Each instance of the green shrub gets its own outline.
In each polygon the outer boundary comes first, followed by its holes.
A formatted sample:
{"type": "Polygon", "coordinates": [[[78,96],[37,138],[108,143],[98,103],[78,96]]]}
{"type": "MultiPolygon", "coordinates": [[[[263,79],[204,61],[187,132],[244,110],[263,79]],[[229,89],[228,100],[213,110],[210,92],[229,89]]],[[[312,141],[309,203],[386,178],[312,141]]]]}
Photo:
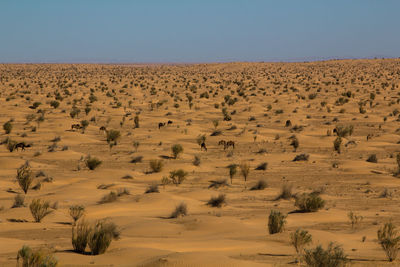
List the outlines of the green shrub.
{"type": "Polygon", "coordinates": [[[314,193],[304,193],[301,195],[296,197],[295,206],[299,208],[300,211],[305,212],[315,212],[324,207],[325,203],[325,202],[318,194],[314,193]]]}
{"type": "Polygon", "coordinates": [[[175,159],[183,152],[183,148],[182,145],[178,144],[176,144],[171,147],[172,153],[175,159]]]}
{"type": "Polygon", "coordinates": [[[263,190],[268,186],[267,182],[263,179],[261,179],[249,190],[263,190]]]}
{"type": "Polygon", "coordinates": [[[225,194],[221,194],[217,196],[212,196],[208,202],[207,201],[207,205],[209,205],[213,207],[218,207],[218,208],[222,207],[222,205],[226,204],[226,198],[225,194]]]}
{"type": "Polygon", "coordinates": [[[54,108],[55,109],[59,107],[60,103],[58,101],[54,100],[50,102],[50,106],[54,108]]]}
{"type": "Polygon", "coordinates": [[[247,163],[243,162],[244,163],[241,163],[239,167],[240,167],[240,170],[246,184],[247,178],[248,176],[250,171],[250,167],[247,163]]]}
{"type": "Polygon", "coordinates": [[[341,151],[341,147],[342,139],[339,135],[334,141],[333,143],[334,145],[334,150],[338,152],[340,155],[341,151]]]}
{"type": "Polygon", "coordinates": [[[89,225],[86,221],[82,220],[77,224],[74,224],[72,228],[72,245],[74,249],[76,252],[84,254],[87,246],[89,236],[91,229],[89,225]]]}
{"type": "Polygon", "coordinates": [[[299,261],[302,255],[304,251],[304,247],[308,244],[312,242],[312,236],[305,230],[298,229],[293,233],[291,233],[290,238],[291,243],[294,247],[298,256],[299,261]]]}
{"type": "Polygon", "coordinates": [[[85,207],[82,205],[73,205],[69,207],[69,213],[71,217],[74,221],[74,224],[84,215],[85,211],[85,207]]]}
{"type": "Polygon", "coordinates": [[[272,234],[279,233],[283,232],[284,228],[284,226],[286,223],[286,218],[287,216],[282,214],[280,211],[271,210],[269,217],[268,224],[269,233],[272,234]]]}
{"type": "Polygon", "coordinates": [[[292,190],[292,186],[286,183],[282,185],[280,194],[277,196],[275,200],[283,199],[287,200],[292,198],[293,197],[292,190]]]}
{"type": "Polygon", "coordinates": [[[373,154],[369,155],[369,156],[366,161],[372,163],[377,163],[378,161],[376,154],[373,154]]]}
{"type": "Polygon", "coordinates": [[[12,130],[13,126],[11,122],[12,121],[7,121],[7,122],[3,124],[3,128],[6,134],[10,134],[12,130]]]}
{"type": "Polygon", "coordinates": [[[16,179],[20,187],[26,195],[32,183],[34,178],[33,179],[33,174],[30,167],[28,162],[27,162],[21,166],[17,169],[17,174],[16,179]]]}
{"type": "Polygon", "coordinates": [[[390,262],[394,261],[396,259],[398,252],[400,248],[400,236],[399,236],[395,226],[390,222],[389,223],[385,223],[385,224],[382,228],[378,230],[377,234],[378,238],[378,241],[382,248],[384,250],[387,257],[390,262]]]}
{"type": "Polygon", "coordinates": [[[53,212],[50,209],[50,203],[47,201],[43,201],[40,199],[33,199],[29,207],[32,215],[36,223],[37,222],[41,222],[41,221],[43,218],[53,212]]]}
{"type": "Polygon", "coordinates": [[[22,262],[22,267],[56,267],[58,263],[58,260],[50,253],[43,250],[40,250],[34,251],[28,246],[25,245],[18,251],[17,256],[17,266],[19,266],[20,259],[22,262]]]}
{"type": "Polygon", "coordinates": [[[152,172],[156,172],[157,173],[162,171],[163,166],[163,162],[164,161],[160,160],[154,159],[156,160],[150,160],[149,165],[150,163],[150,167],[152,171],[152,172]]]}
{"type": "Polygon", "coordinates": [[[14,202],[12,208],[24,207],[25,196],[21,194],[17,194],[14,199],[14,202]]]}
{"type": "Polygon", "coordinates": [[[172,213],[170,217],[171,218],[176,218],[183,217],[187,215],[187,205],[183,202],[179,204],[172,213]]]}
{"type": "Polygon", "coordinates": [[[232,164],[228,166],[229,170],[229,172],[231,183],[232,185],[234,175],[237,173],[237,164],[232,164]]]}
{"type": "Polygon", "coordinates": [[[111,222],[104,220],[98,220],[95,224],[91,230],[88,239],[88,244],[92,255],[104,254],[109,246],[111,244],[112,240],[116,240],[120,238],[120,233],[115,224],[111,222]]]}
{"type": "Polygon", "coordinates": [[[330,243],[326,251],[320,244],[315,249],[305,250],[304,260],[307,266],[312,267],[338,267],[345,266],[348,260],[343,250],[340,246],[330,243]]]}
{"type": "Polygon", "coordinates": [[[96,168],[103,162],[98,159],[94,157],[88,156],[85,162],[87,167],[91,170],[97,169],[96,168]]]}
{"type": "Polygon", "coordinates": [[[171,173],[169,177],[172,183],[176,185],[178,185],[182,183],[185,180],[188,173],[181,169],[180,169],[169,172],[171,173]]]}

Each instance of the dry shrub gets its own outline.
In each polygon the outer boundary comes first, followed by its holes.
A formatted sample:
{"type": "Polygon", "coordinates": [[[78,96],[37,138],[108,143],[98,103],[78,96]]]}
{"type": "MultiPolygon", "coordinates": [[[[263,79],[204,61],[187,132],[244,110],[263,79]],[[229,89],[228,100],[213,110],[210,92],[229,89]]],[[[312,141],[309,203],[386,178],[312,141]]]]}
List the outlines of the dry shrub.
{"type": "Polygon", "coordinates": [[[283,232],[284,228],[284,226],[286,223],[286,218],[287,216],[282,214],[280,211],[272,210],[271,211],[269,216],[268,225],[269,233],[272,234],[279,233],[283,232]]]}
{"type": "Polygon", "coordinates": [[[50,209],[50,203],[47,201],[43,201],[40,199],[33,199],[29,207],[32,215],[35,220],[35,222],[41,222],[41,221],[43,218],[53,212],[50,209]]]}

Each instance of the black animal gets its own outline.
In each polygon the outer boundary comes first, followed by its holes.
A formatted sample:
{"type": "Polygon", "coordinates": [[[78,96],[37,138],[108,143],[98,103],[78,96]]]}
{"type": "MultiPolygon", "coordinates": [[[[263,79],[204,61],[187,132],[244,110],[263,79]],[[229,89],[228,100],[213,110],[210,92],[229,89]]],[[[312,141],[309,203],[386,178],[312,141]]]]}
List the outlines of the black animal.
{"type": "Polygon", "coordinates": [[[167,124],[169,125],[173,123],[173,121],[169,120],[168,120],[167,124]]]}
{"type": "Polygon", "coordinates": [[[105,126],[101,126],[99,129],[99,131],[103,131],[106,132],[107,130],[105,126]]]}
{"type": "Polygon", "coordinates": [[[204,149],[207,153],[207,148],[205,142],[202,142],[201,145],[201,151],[204,147],[204,149]]]}
{"type": "Polygon", "coordinates": [[[160,128],[165,126],[165,123],[161,123],[161,121],[158,125],[159,130],[160,128]]]}
{"type": "Polygon", "coordinates": [[[17,143],[14,148],[15,149],[18,151],[18,148],[21,148],[22,151],[26,150],[24,149],[32,146],[30,144],[26,144],[23,142],[19,142],[21,143],[17,143]]]}

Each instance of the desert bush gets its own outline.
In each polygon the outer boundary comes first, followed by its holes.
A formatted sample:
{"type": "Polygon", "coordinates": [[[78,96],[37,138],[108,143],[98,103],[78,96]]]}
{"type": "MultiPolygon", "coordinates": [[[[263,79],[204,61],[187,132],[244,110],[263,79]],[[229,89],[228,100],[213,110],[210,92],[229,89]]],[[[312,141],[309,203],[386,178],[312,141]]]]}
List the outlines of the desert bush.
{"type": "Polygon", "coordinates": [[[7,122],[3,124],[3,128],[6,134],[10,134],[12,130],[13,126],[11,122],[12,121],[7,121],[7,122]]]}
{"type": "Polygon", "coordinates": [[[352,135],[354,130],[354,126],[353,125],[350,125],[346,126],[336,126],[336,132],[337,136],[342,137],[342,138],[347,136],[351,136],[352,135]]]}
{"type": "Polygon", "coordinates": [[[89,121],[85,120],[82,120],[80,123],[84,131],[89,125],[89,121]]]}
{"type": "Polygon", "coordinates": [[[111,222],[104,220],[98,220],[95,224],[91,230],[88,239],[88,244],[92,255],[104,254],[109,246],[111,244],[112,240],[116,240],[120,238],[120,233],[115,224],[111,222]]]}
{"type": "Polygon", "coordinates": [[[260,179],[255,185],[250,188],[250,190],[263,190],[268,186],[267,182],[263,179],[260,179]]]}
{"type": "Polygon", "coordinates": [[[26,163],[21,166],[17,169],[17,174],[16,179],[20,187],[24,192],[26,195],[33,181],[33,174],[29,165],[28,160],[26,163]]]}
{"type": "Polygon", "coordinates": [[[345,266],[348,260],[341,246],[330,243],[326,250],[320,245],[313,249],[305,250],[304,260],[307,266],[312,267],[338,267],[345,266]]]}
{"type": "Polygon", "coordinates": [[[137,156],[133,158],[130,162],[131,163],[138,163],[142,162],[143,156],[137,156]]]}
{"type": "Polygon", "coordinates": [[[18,251],[17,256],[17,265],[18,267],[21,259],[21,266],[24,267],[56,267],[58,263],[58,261],[54,256],[54,255],[50,253],[43,250],[40,250],[34,251],[28,246],[25,245],[18,251]]]}
{"type": "Polygon", "coordinates": [[[373,154],[369,155],[369,156],[366,161],[372,163],[377,163],[378,161],[376,154],[373,154]]]}
{"type": "Polygon", "coordinates": [[[158,185],[157,183],[153,183],[151,184],[147,187],[147,188],[145,192],[146,194],[149,193],[159,193],[158,185]]]}
{"type": "Polygon", "coordinates": [[[199,166],[201,164],[201,160],[199,156],[195,155],[194,157],[193,164],[195,166],[199,166]]]}
{"type": "Polygon", "coordinates": [[[84,215],[85,211],[85,207],[82,205],[73,205],[69,207],[69,214],[74,221],[74,224],[84,215]]]}
{"type": "Polygon", "coordinates": [[[241,173],[244,178],[245,182],[247,181],[247,177],[248,177],[250,171],[250,167],[247,163],[243,162],[244,163],[241,163],[239,167],[240,167],[240,169],[241,173]]]}
{"type": "Polygon", "coordinates": [[[81,220],[78,224],[74,224],[72,228],[72,244],[74,251],[84,254],[87,246],[89,236],[91,229],[90,225],[85,221],[81,220]]]}
{"type": "Polygon", "coordinates": [[[383,227],[379,229],[377,233],[378,239],[378,241],[385,253],[389,261],[391,262],[395,260],[397,256],[398,252],[400,248],[400,236],[399,236],[395,226],[390,222],[389,223],[385,223],[383,227]]]}
{"type": "Polygon", "coordinates": [[[218,208],[222,207],[222,205],[226,204],[226,198],[225,194],[221,194],[217,196],[212,196],[210,199],[207,203],[207,205],[209,205],[213,207],[218,207],[218,208]]]}
{"type": "Polygon", "coordinates": [[[229,175],[230,177],[231,183],[232,185],[234,175],[237,173],[237,164],[232,164],[228,166],[229,170],[229,175]]]}
{"type": "Polygon", "coordinates": [[[88,156],[85,161],[86,166],[91,170],[97,169],[96,168],[103,162],[98,159],[94,157],[88,156]]]}
{"type": "Polygon", "coordinates": [[[136,115],[134,118],[134,120],[135,128],[139,128],[139,115],[136,115]]]}
{"type": "Polygon", "coordinates": [[[8,138],[6,145],[6,146],[9,151],[9,152],[13,152],[17,143],[16,141],[9,139],[8,138]]]}
{"type": "Polygon", "coordinates": [[[292,190],[292,185],[286,184],[286,183],[282,185],[280,194],[277,196],[275,200],[283,199],[287,200],[292,198],[293,197],[292,190]]]}
{"type": "Polygon", "coordinates": [[[294,247],[297,255],[298,257],[299,262],[304,251],[305,246],[312,242],[312,236],[305,230],[297,229],[295,232],[291,233],[290,237],[290,241],[291,243],[294,247]]]}
{"type": "Polygon", "coordinates": [[[50,106],[54,108],[55,109],[59,107],[60,103],[58,101],[54,100],[50,102],[50,106]]]}
{"type": "Polygon", "coordinates": [[[296,152],[298,147],[299,147],[299,141],[297,137],[295,136],[294,135],[291,139],[291,141],[290,145],[293,146],[295,152],[296,152]]]}
{"type": "Polygon", "coordinates": [[[286,224],[286,219],[287,215],[283,215],[280,211],[272,210],[271,209],[268,221],[268,226],[269,234],[281,233],[284,229],[284,225],[286,224]]]}
{"type": "Polygon", "coordinates": [[[51,213],[52,213],[52,210],[50,210],[50,203],[47,201],[43,201],[40,199],[33,199],[29,207],[32,215],[36,223],[37,222],[41,222],[42,219],[51,213]]]}
{"type": "Polygon", "coordinates": [[[352,229],[356,228],[361,222],[363,220],[363,216],[357,214],[352,211],[351,211],[347,214],[351,224],[352,229]]]}
{"type": "Polygon", "coordinates": [[[181,169],[176,170],[172,171],[171,170],[169,178],[173,184],[178,185],[182,183],[185,180],[188,173],[181,169]]]}
{"type": "Polygon", "coordinates": [[[116,130],[110,130],[106,132],[107,136],[106,135],[107,141],[108,145],[109,143],[110,149],[114,146],[117,145],[117,141],[120,137],[121,136],[120,131],[116,130]]]}
{"type": "Polygon", "coordinates": [[[339,135],[334,141],[333,143],[334,147],[334,150],[338,152],[339,154],[341,153],[341,149],[342,139],[339,135]]]}
{"type": "Polygon", "coordinates": [[[226,179],[222,179],[220,180],[213,180],[209,181],[210,183],[209,187],[207,188],[218,188],[224,186],[228,186],[227,180],[226,179]]]}
{"type": "Polygon", "coordinates": [[[163,161],[161,160],[154,159],[156,160],[150,160],[149,165],[150,163],[150,167],[152,171],[153,172],[157,172],[155,173],[161,172],[161,171],[163,167],[163,161]]]}
{"type": "Polygon", "coordinates": [[[295,161],[308,161],[309,157],[309,155],[307,154],[303,154],[305,153],[297,155],[296,155],[294,159],[292,160],[295,161]]]}
{"type": "Polygon", "coordinates": [[[183,217],[187,215],[187,207],[186,203],[183,202],[181,203],[177,206],[176,207],[175,209],[170,216],[170,218],[176,218],[183,217]]]}
{"type": "Polygon", "coordinates": [[[260,164],[254,169],[257,170],[266,170],[268,165],[268,163],[266,162],[264,162],[260,164]]]}
{"type": "Polygon", "coordinates": [[[24,202],[25,200],[25,196],[21,194],[17,194],[14,198],[14,202],[12,206],[12,208],[24,207],[25,206],[24,202]]]}
{"type": "Polygon", "coordinates": [[[112,191],[108,194],[104,195],[100,201],[97,203],[101,204],[110,203],[116,201],[118,198],[118,194],[116,192],[112,191]]]}
{"type": "Polygon", "coordinates": [[[175,159],[183,152],[183,148],[182,145],[178,144],[176,144],[171,147],[172,153],[175,159]]]}
{"type": "Polygon", "coordinates": [[[315,212],[324,207],[325,203],[325,201],[317,194],[313,193],[307,194],[309,193],[304,193],[301,195],[296,197],[295,206],[299,208],[300,211],[305,212],[315,212]]]}

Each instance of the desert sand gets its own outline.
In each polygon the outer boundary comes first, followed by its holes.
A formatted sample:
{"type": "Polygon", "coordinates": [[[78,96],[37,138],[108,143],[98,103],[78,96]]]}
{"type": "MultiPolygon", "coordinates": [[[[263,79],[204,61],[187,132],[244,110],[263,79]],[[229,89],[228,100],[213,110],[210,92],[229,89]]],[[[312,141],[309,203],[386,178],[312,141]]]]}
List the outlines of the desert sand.
{"type": "Polygon", "coordinates": [[[295,266],[296,252],[290,241],[290,234],[299,228],[306,230],[313,236],[308,248],[335,242],[341,245],[353,266],[398,266],[398,260],[390,264],[377,241],[377,231],[386,221],[400,227],[399,193],[400,181],[396,176],[396,156],[400,149],[400,59],[377,59],[372,60],[335,60],[320,62],[288,63],[243,63],[155,65],[40,64],[0,64],[0,126],[11,120],[12,130],[8,135],[1,127],[1,140],[9,139],[31,145],[23,150],[8,151],[6,142],[0,148],[0,266],[15,266],[18,251],[23,245],[52,251],[61,266],[295,266]],[[72,220],[68,213],[71,205],[84,205],[86,221],[107,218],[118,226],[121,238],[113,240],[107,251],[100,255],[74,253],[71,241],[72,220]],[[316,212],[297,212],[295,198],[277,199],[283,185],[291,186],[293,194],[317,192],[325,202],[324,207],[316,212]],[[34,182],[25,197],[25,206],[12,208],[15,196],[23,193],[16,180],[17,169],[27,161],[35,175],[34,182]],[[53,211],[39,223],[34,221],[29,208],[31,201],[38,198],[49,201],[53,211]],[[273,234],[268,233],[268,217],[272,209],[287,215],[284,232],[273,234]],[[337,137],[333,129],[338,126],[354,126],[353,133],[342,138],[341,153],[336,152],[332,143],[337,137]],[[162,179],[178,168],[187,171],[186,179],[179,185],[161,183],[162,179]],[[231,182],[227,165],[244,163],[250,167],[246,183],[239,169],[231,182]],[[121,132],[116,144],[110,148],[103,127],[121,132]],[[206,205],[210,198],[225,193],[226,203],[219,208],[206,205]],[[187,216],[169,218],[176,206],[183,202],[187,205],[187,216]],[[103,196],[126,188],[126,193],[108,203],[99,203],[103,196]],[[102,161],[101,165],[91,171],[85,165],[85,158],[89,155],[102,161]],[[161,172],[153,172],[148,162],[158,159],[164,163],[161,172]],[[353,228],[347,214],[351,211],[364,218],[353,228]],[[176,159],[172,156],[171,146],[181,144],[184,150],[176,159]],[[85,129],[71,129],[71,124],[80,124],[84,120],[90,123],[85,129]],[[201,148],[195,139],[204,134],[207,151],[201,148]],[[250,190],[261,179],[268,185],[262,190],[250,190]],[[218,145],[220,140],[235,141],[235,148],[218,145]],[[151,184],[158,184],[158,193],[144,193],[151,184]],[[307,161],[292,161],[300,153],[310,156],[307,161]],[[299,144],[296,151],[291,144],[291,135],[296,135],[299,144]],[[209,188],[211,181],[225,181],[225,185],[209,188]],[[371,154],[376,154],[377,163],[366,161],[371,154]],[[265,170],[255,170],[261,163],[267,163],[265,170]],[[74,118],[70,114],[74,107],[80,111],[74,118]],[[50,105],[50,101],[59,101],[59,106],[55,108],[50,105]],[[231,120],[224,120],[223,107],[231,120]],[[139,127],[135,127],[135,116],[139,116],[139,127]],[[196,155],[201,164],[192,164],[196,155]],[[189,94],[193,99],[190,107],[188,98],[189,94]],[[42,103],[34,108],[35,101],[42,103]],[[86,115],[85,107],[91,107],[86,115]]]}

